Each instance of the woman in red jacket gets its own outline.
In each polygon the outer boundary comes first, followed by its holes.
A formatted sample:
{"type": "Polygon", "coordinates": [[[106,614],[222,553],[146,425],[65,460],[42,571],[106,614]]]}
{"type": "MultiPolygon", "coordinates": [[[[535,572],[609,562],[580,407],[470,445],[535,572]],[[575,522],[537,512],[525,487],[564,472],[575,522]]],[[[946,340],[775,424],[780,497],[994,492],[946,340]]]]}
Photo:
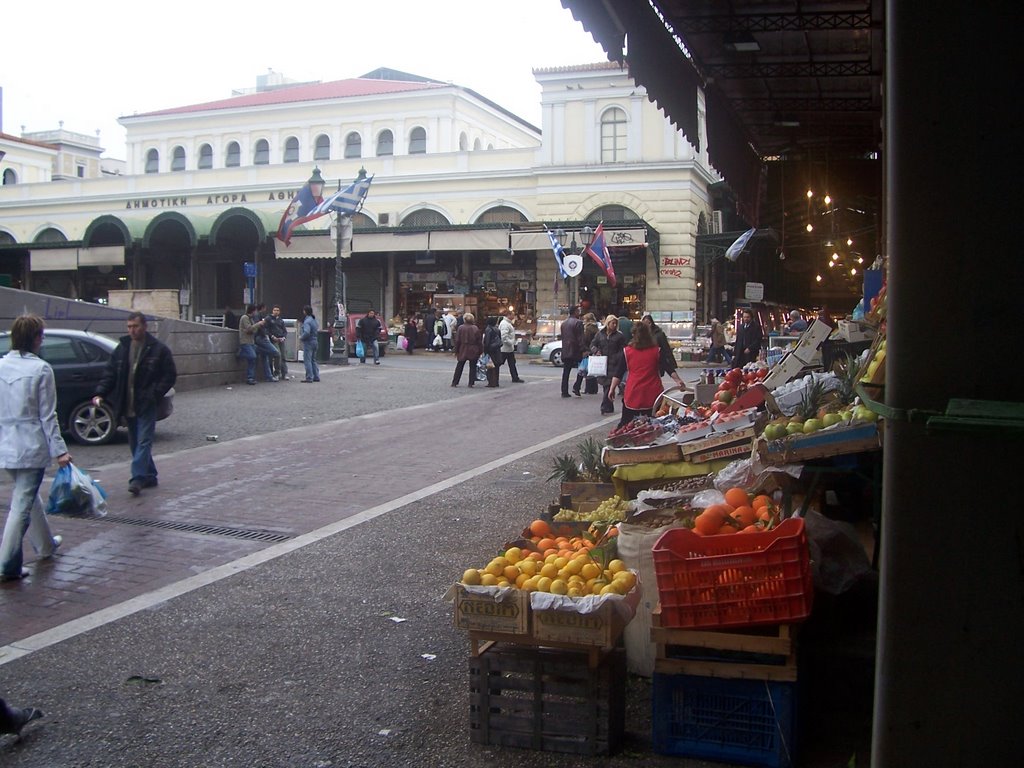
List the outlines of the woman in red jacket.
{"type": "Polygon", "coordinates": [[[663,391],[660,370],[660,362],[661,354],[659,346],[653,337],[650,327],[644,323],[634,323],[632,329],[632,340],[624,349],[625,362],[628,373],[624,389],[622,412],[619,427],[627,424],[638,415],[649,415],[657,399],[663,391]]]}

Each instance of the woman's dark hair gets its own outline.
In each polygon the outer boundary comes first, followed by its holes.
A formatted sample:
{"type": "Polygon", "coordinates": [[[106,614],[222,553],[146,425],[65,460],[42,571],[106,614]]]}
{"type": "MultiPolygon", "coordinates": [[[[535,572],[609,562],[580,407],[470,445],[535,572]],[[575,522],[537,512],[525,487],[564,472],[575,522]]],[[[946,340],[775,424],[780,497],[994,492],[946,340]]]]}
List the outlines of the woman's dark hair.
{"type": "Polygon", "coordinates": [[[304,314],[310,316],[315,316],[312,309],[311,305],[304,305],[303,310],[304,314]]]}
{"type": "Polygon", "coordinates": [[[636,349],[643,349],[657,346],[652,334],[651,328],[642,322],[633,324],[632,333],[633,338],[629,345],[636,349]]]}
{"type": "Polygon", "coordinates": [[[45,324],[42,318],[36,315],[22,315],[14,319],[11,329],[11,348],[24,354],[32,352],[35,341],[43,332],[45,324]]]}
{"type": "Polygon", "coordinates": [[[497,317],[493,316],[489,316],[487,319],[486,324],[488,326],[496,326],[497,322],[497,317]]]}

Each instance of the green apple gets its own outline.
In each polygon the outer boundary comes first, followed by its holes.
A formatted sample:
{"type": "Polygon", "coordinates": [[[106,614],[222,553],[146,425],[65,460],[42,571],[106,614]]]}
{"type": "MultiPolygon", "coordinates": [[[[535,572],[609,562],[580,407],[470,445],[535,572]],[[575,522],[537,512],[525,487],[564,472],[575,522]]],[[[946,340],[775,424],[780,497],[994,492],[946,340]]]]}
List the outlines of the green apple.
{"type": "Polygon", "coordinates": [[[786,431],[787,435],[798,434],[803,432],[803,424],[799,422],[792,422],[786,426],[786,431]]]}
{"type": "Polygon", "coordinates": [[[862,405],[858,405],[854,410],[853,416],[855,420],[859,421],[874,422],[878,421],[878,415],[868,408],[862,405]]]}
{"type": "Polygon", "coordinates": [[[781,438],[786,435],[786,430],[785,426],[776,424],[768,424],[764,430],[764,435],[766,440],[773,441],[781,438]]]}
{"type": "Polygon", "coordinates": [[[806,421],[803,426],[803,433],[808,434],[818,431],[823,428],[823,422],[815,417],[806,421]]]}
{"type": "Polygon", "coordinates": [[[824,427],[829,427],[839,423],[843,420],[840,413],[830,412],[825,414],[824,415],[822,421],[824,427]]]}
{"type": "Polygon", "coordinates": [[[852,419],[853,415],[852,411],[847,409],[843,409],[839,414],[841,420],[848,423],[852,419]]]}

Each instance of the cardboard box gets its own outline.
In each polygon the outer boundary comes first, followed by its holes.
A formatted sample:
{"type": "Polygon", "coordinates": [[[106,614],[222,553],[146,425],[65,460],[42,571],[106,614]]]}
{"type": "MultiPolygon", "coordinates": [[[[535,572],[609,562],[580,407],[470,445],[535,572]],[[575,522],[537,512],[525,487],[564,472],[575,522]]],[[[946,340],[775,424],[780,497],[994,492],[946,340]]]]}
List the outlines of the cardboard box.
{"type": "Polygon", "coordinates": [[[771,442],[761,440],[758,444],[758,453],[764,464],[778,464],[798,462],[881,449],[881,434],[875,421],[843,427],[836,427],[806,435],[798,435],[771,442]]]}
{"type": "Polygon", "coordinates": [[[474,631],[508,634],[528,635],[530,631],[530,612],[529,593],[518,589],[509,589],[498,599],[499,588],[495,587],[481,587],[471,591],[461,584],[455,584],[454,588],[455,616],[455,626],[460,629],[474,631]]]}
{"type": "Polygon", "coordinates": [[[871,340],[875,337],[876,333],[875,329],[868,325],[857,321],[852,321],[840,320],[838,323],[838,333],[846,342],[858,342],[871,340]]]}
{"type": "Polygon", "coordinates": [[[824,340],[828,338],[832,330],[830,326],[820,320],[816,319],[801,336],[797,345],[792,354],[805,363],[811,363],[819,347],[824,340]]]}
{"type": "Polygon", "coordinates": [[[682,445],[682,453],[685,459],[696,453],[701,453],[741,441],[749,441],[753,439],[755,431],[753,424],[741,429],[726,433],[719,433],[707,438],[682,445]]]}
{"type": "Polygon", "coordinates": [[[796,377],[805,366],[805,362],[797,357],[793,353],[789,353],[774,367],[771,370],[769,374],[762,383],[766,389],[770,391],[775,389],[786,383],[796,377]]]}
{"type": "Polygon", "coordinates": [[[674,462],[680,460],[680,445],[674,441],[667,444],[651,446],[619,448],[605,448],[602,455],[603,462],[608,466],[654,462],[674,462]]]}
{"type": "Polygon", "coordinates": [[[733,445],[729,445],[703,452],[691,455],[688,460],[693,463],[703,463],[709,461],[737,456],[750,454],[752,449],[752,440],[748,439],[733,445]]]}
{"type": "Polygon", "coordinates": [[[718,388],[716,384],[698,384],[694,385],[695,398],[696,402],[702,405],[707,405],[713,403],[718,388]]]}
{"type": "Polygon", "coordinates": [[[625,623],[609,602],[596,611],[586,614],[555,610],[532,610],[532,636],[538,641],[611,648],[616,644],[625,627],[625,623]]]}

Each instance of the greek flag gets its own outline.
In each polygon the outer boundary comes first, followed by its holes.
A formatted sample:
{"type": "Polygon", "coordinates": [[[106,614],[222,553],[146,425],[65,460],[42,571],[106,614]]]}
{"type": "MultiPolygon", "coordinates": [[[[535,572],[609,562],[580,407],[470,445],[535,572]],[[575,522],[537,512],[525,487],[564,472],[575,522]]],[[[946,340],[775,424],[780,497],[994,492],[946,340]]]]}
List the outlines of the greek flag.
{"type": "Polygon", "coordinates": [[[319,214],[325,214],[333,211],[343,216],[352,216],[360,210],[370,187],[373,177],[361,176],[347,187],[339,190],[333,194],[324,198],[314,211],[319,214]]]}
{"type": "Polygon", "coordinates": [[[551,243],[555,260],[558,267],[560,277],[563,279],[569,277],[564,267],[563,261],[564,257],[564,250],[557,237],[554,232],[550,230],[546,230],[548,236],[551,243]]]}
{"type": "Polygon", "coordinates": [[[741,254],[756,231],[756,228],[752,228],[742,234],[729,246],[724,255],[726,259],[735,262],[741,254]]]}

